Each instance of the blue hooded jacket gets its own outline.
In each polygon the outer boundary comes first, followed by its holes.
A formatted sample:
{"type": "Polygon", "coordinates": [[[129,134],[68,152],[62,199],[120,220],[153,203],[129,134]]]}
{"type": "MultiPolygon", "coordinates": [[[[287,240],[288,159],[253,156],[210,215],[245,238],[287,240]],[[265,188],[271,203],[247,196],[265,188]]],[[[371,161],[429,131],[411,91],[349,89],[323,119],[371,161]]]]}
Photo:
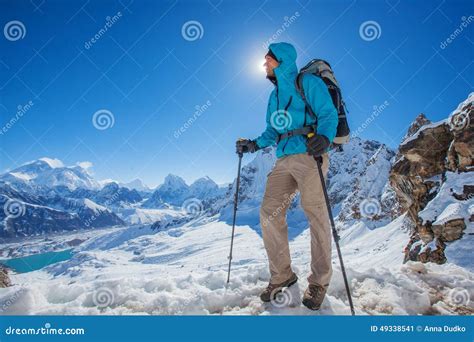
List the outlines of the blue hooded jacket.
{"type": "MultiPolygon", "coordinates": [[[[309,125],[314,124],[314,119],[305,110],[305,105],[295,86],[295,81],[298,71],[296,64],[297,53],[294,47],[288,43],[273,43],[268,47],[277,58],[280,64],[274,71],[277,80],[275,88],[270,95],[266,117],[266,129],[256,140],[258,147],[263,148],[274,144],[279,134],[309,125]]],[[[308,101],[317,117],[317,134],[326,136],[331,143],[335,137],[338,123],[338,115],[324,81],[314,75],[305,74],[302,81],[305,94],[308,101]]],[[[306,137],[299,135],[279,141],[277,148],[277,158],[287,155],[303,153],[307,153],[306,137]]]]}

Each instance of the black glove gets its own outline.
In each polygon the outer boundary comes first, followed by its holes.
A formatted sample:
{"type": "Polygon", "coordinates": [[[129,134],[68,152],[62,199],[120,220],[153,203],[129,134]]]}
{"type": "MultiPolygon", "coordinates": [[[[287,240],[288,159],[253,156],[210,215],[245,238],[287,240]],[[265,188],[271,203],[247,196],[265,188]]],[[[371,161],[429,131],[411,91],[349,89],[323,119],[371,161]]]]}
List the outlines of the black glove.
{"type": "Polygon", "coordinates": [[[315,157],[318,157],[325,153],[330,145],[329,139],[326,136],[322,135],[316,134],[311,137],[307,139],[307,153],[315,157]]]}
{"type": "Polygon", "coordinates": [[[259,149],[257,144],[255,140],[251,140],[241,138],[237,140],[236,145],[236,153],[240,154],[241,153],[249,153],[247,152],[253,153],[259,149]]]}

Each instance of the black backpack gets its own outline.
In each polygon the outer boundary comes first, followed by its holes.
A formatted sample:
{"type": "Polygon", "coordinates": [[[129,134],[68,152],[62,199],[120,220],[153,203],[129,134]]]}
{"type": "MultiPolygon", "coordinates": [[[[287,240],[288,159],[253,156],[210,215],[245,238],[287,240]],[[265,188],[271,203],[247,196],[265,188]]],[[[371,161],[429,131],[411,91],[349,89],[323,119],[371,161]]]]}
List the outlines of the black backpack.
{"type": "Polygon", "coordinates": [[[331,96],[334,105],[338,113],[338,122],[337,133],[333,143],[335,145],[341,145],[347,143],[349,139],[350,130],[347,121],[345,104],[342,98],[341,91],[330,64],[324,60],[320,59],[312,59],[307,65],[302,68],[296,78],[296,88],[300,94],[306,106],[306,109],[310,116],[316,120],[316,116],[306,98],[302,83],[302,76],[307,73],[312,74],[322,79],[326,85],[331,96]]]}

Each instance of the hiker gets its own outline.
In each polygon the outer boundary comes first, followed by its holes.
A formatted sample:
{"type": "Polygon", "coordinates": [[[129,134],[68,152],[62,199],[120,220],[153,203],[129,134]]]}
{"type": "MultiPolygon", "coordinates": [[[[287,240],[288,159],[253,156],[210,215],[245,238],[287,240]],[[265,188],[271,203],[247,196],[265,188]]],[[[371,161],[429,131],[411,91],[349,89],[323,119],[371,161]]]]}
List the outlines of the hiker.
{"type": "Polygon", "coordinates": [[[303,296],[303,304],[310,309],[318,311],[323,301],[332,275],[331,256],[331,228],[327,209],[315,158],[320,157],[322,161],[322,170],[326,178],[329,166],[328,149],[336,135],[338,123],[338,113],[334,105],[326,85],[322,79],[310,74],[303,75],[301,84],[307,101],[315,115],[317,120],[310,115],[303,99],[295,85],[295,81],[298,74],[296,63],[297,52],[290,43],[272,43],[265,57],[265,65],[267,77],[275,86],[269,99],[266,117],[266,129],[256,140],[240,139],[236,142],[237,153],[252,153],[277,142],[277,162],[267,178],[266,188],[260,211],[260,221],[265,249],[268,255],[271,278],[269,284],[259,297],[264,302],[271,302],[283,288],[293,285],[298,279],[291,267],[286,212],[296,191],[301,193],[301,204],[310,224],[311,246],[311,273],[308,278],[309,285],[303,296]],[[308,138],[309,129],[317,122],[316,131],[308,138]]]}

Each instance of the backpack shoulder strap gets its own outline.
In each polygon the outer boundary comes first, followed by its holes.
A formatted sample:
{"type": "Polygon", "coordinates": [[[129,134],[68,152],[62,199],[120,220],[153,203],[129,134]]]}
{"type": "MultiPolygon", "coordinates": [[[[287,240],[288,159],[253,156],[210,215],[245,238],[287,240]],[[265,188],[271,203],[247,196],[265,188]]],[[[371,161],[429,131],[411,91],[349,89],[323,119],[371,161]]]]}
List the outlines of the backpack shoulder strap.
{"type": "Polygon", "coordinates": [[[295,85],[297,90],[305,104],[305,106],[306,110],[315,121],[316,122],[317,121],[317,117],[314,112],[306,97],[303,86],[303,77],[306,73],[299,72],[295,80],[295,85]]]}

